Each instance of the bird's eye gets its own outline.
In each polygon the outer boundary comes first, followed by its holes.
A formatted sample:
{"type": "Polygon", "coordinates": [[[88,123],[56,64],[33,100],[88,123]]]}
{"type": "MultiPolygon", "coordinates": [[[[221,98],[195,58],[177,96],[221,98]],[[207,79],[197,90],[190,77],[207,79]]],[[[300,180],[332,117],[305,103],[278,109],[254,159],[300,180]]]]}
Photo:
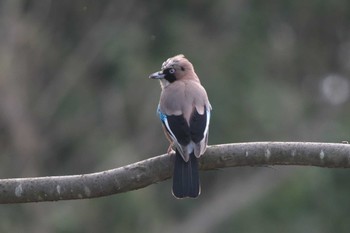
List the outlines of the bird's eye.
{"type": "Polygon", "coordinates": [[[176,69],[173,68],[169,69],[169,73],[172,74],[176,73],[175,72],[175,70],[176,69]]]}

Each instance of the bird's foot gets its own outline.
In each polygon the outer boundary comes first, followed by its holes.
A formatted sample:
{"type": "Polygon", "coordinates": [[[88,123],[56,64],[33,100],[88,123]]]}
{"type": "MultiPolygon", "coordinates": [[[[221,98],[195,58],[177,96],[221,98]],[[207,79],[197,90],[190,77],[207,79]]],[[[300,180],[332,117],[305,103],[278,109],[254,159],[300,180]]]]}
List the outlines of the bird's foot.
{"type": "Polygon", "coordinates": [[[175,151],[173,149],[173,144],[170,144],[170,145],[167,151],[168,155],[176,154],[175,153],[175,151]]]}

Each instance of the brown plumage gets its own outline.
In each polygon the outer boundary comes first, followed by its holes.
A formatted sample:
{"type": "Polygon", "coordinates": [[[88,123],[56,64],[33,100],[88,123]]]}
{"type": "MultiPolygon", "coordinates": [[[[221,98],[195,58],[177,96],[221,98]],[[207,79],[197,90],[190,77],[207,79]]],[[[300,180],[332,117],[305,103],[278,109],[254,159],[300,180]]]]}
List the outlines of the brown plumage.
{"type": "Polygon", "coordinates": [[[158,110],[161,119],[168,139],[170,139],[171,143],[176,149],[177,155],[182,158],[175,161],[173,192],[175,196],[180,197],[187,197],[185,196],[195,197],[199,195],[198,164],[197,159],[206,151],[211,106],[208,99],[207,94],[194,70],[193,65],[182,55],[178,55],[168,59],[164,62],[160,71],[151,75],[150,78],[159,79],[161,84],[162,90],[158,110]]]}

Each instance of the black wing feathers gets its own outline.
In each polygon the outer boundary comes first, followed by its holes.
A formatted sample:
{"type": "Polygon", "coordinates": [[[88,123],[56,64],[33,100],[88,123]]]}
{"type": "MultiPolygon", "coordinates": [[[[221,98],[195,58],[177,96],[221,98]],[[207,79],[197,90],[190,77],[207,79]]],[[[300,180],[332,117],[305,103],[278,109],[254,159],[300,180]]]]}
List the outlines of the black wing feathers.
{"type": "Polygon", "coordinates": [[[190,120],[190,127],[187,123],[183,115],[175,116],[176,115],[167,116],[168,123],[171,130],[177,139],[180,144],[184,146],[189,144],[191,140],[195,143],[199,143],[204,137],[204,132],[206,127],[207,121],[207,114],[202,114],[202,115],[197,112],[196,108],[194,108],[194,110],[190,120]]]}
{"type": "Polygon", "coordinates": [[[203,139],[206,126],[207,122],[207,114],[205,113],[202,115],[198,113],[196,109],[194,109],[193,114],[190,120],[190,126],[191,138],[194,143],[198,143],[199,142],[203,139]]]}
{"type": "Polygon", "coordinates": [[[171,130],[180,144],[184,146],[188,145],[190,143],[191,139],[190,129],[186,121],[183,116],[183,115],[176,116],[174,115],[170,115],[172,116],[167,116],[168,123],[171,130]]]}

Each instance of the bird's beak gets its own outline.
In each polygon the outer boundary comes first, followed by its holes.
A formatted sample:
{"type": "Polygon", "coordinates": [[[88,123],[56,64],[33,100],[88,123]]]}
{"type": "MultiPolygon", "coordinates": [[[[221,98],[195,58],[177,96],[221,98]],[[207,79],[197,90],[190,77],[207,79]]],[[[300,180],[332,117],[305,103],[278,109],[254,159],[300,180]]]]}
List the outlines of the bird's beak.
{"type": "Polygon", "coordinates": [[[161,79],[165,77],[165,73],[164,75],[162,71],[157,71],[159,72],[156,72],[150,75],[149,78],[152,79],[161,79]]]}

